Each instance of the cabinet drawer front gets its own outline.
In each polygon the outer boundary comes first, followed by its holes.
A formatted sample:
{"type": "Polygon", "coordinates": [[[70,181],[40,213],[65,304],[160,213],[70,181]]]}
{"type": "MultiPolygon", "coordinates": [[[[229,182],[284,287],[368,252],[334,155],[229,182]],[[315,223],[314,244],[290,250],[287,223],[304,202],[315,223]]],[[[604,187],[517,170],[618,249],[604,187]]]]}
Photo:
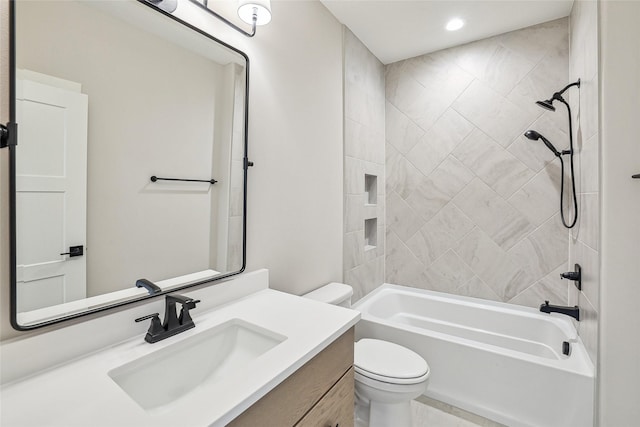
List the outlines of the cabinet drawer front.
{"type": "Polygon", "coordinates": [[[354,371],[352,367],[329,392],[307,414],[295,427],[354,427],[354,371]]]}

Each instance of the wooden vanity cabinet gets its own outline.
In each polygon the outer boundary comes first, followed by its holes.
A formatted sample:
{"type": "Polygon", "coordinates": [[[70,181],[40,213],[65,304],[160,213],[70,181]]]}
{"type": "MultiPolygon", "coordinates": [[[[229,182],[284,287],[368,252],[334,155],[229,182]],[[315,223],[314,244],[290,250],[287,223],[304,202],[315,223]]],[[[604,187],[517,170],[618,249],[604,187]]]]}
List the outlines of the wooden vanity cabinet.
{"type": "Polygon", "coordinates": [[[353,366],[354,329],[351,328],[275,388],[231,422],[228,426],[237,427],[286,427],[290,426],[303,427],[354,427],[354,379],[353,366]]]}

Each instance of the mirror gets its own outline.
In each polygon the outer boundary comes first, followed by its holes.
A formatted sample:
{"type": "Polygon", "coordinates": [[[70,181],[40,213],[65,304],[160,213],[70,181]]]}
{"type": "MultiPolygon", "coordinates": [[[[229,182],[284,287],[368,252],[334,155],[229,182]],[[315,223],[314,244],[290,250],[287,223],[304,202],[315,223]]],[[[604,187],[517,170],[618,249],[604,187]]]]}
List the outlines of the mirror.
{"type": "Polygon", "coordinates": [[[17,146],[11,148],[12,180],[12,323],[17,330],[31,329],[240,273],[245,266],[246,154],[248,59],[245,54],[188,24],[190,15],[203,15],[192,2],[179,2],[172,15],[140,0],[12,1],[13,36],[12,121],[18,123],[17,146]]]}

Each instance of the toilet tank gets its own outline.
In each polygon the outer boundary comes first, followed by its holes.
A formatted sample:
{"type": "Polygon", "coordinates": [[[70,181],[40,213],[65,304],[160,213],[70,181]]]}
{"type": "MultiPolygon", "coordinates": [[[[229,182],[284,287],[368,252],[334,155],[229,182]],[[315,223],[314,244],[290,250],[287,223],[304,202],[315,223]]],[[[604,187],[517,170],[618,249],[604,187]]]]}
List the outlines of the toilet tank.
{"type": "Polygon", "coordinates": [[[349,308],[351,308],[351,298],[353,294],[353,290],[351,286],[342,283],[333,282],[301,296],[308,298],[322,302],[349,308]]]}

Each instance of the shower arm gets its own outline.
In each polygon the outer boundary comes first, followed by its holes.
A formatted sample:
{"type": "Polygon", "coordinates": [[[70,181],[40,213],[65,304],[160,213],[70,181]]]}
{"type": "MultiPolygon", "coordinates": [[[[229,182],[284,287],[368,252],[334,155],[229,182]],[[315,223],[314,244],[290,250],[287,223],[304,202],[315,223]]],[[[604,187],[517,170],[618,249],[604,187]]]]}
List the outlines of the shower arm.
{"type": "Polygon", "coordinates": [[[580,87],[580,84],[581,82],[579,78],[576,82],[571,83],[566,86],[561,90],[555,93],[553,97],[556,99],[563,101],[562,100],[562,94],[570,88],[574,86],[580,87]]]}

